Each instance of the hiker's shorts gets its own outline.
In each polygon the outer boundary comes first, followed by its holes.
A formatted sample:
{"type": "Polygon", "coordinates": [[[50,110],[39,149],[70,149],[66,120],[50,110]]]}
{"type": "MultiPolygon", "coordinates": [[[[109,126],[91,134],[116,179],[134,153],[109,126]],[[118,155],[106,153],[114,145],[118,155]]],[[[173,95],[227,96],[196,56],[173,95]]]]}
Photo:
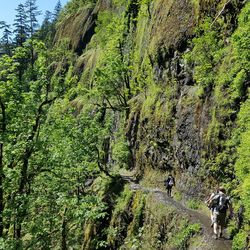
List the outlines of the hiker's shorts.
{"type": "Polygon", "coordinates": [[[214,223],[216,223],[220,226],[225,227],[226,225],[226,213],[218,213],[218,211],[214,211],[213,213],[213,217],[214,223]]]}

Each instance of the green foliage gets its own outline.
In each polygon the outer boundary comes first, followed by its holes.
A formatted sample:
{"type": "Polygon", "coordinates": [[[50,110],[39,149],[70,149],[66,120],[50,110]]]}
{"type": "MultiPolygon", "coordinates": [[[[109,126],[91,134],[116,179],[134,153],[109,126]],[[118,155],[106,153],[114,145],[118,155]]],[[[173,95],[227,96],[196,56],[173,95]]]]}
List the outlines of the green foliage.
{"type": "Polygon", "coordinates": [[[178,233],[172,238],[171,239],[169,243],[175,247],[176,247],[179,249],[185,249],[187,243],[190,238],[194,235],[200,232],[201,228],[200,224],[187,224],[184,221],[182,222],[186,224],[186,225],[187,226],[182,226],[182,230],[178,233]]]}
{"type": "Polygon", "coordinates": [[[132,77],[134,86],[135,94],[143,91],[145,92],[147,88],[153,81],[153,71],[151,63],[149,57],[148,53],[149,31],[149,20],[148,5],[148,1],[141,1],[141,4],[137,19],[137,27],[135,37],[135,39],[131,37],[130,39],[134,39],[135,47],[134,45],[134,50],[131,54],[132,60],[132,77]]]}
{"type": "Polygon", "coordinates": [[[116,134],[116,138],[117,138],[112,148],[112,155],[113,159],[117,165],[121,168],[126,168],[129,166],[129,162],[131,155],[130,151],[129,150],[129,146],[127,140],[124,136],[118,136],[118,134],[116,134]]]}
{"type": "Polygon", "coordinates": [[[99,56],[99,59],[93,74],[91,94],[93,98],[95,98],[100,105],[103,105],[110,109],[119,111],[128,109],[127,101],[131,98],[131,86],[129,76],[129,69],[127,64],[125,61],[125,56],[122,45],[124,28],[124,18],[120,18],[117,14],[107,11],[103,12],[99,13],[95,36],[93,38],[89,46],[91,48],[95,46],[101,47],[102,51],[99,56]]]}
{"type": "Polygon", "coordinates": [[[206,19],[199,27],[196,31],[197,36],[193,40],[194,48],[185,55],[185,59],[186,59],[188,63],[194,64],[194,78],[198,84],[205,88],[213,86],[214,84],[216,73],[217,68],[223,54],[223,43],[219,34],[218,31],[211,26],[211,19],[206,19]]]}
{"type": "Polygon", "coordinates": [[[181,201],[183,197],[182,193],[178,191],[176,192],[174,192],[174,199],[178,201],[181,201]]]}
{"type": "Polygon", "coordinates": [[[6,56],[1,57],[0,80],[1,124],[6,124],[5,129],[1,135],[1,141],[4,149],[2,161],[4,166],[0,173],[4,173],[3,185],[5,206],[3,211],[4,227],[10,226],[4,238],[3,243],[7,249],[12,249],[12,244],[16,247],[47,248],[55,248],[60,244],[61,228],[72,228],[67,234],[68,245],[81,246],[81,226],[84,221],[93,220],[99,220],[106,216],[106,205],[103,200],[97,197],[90,192],[85,190],[85,182],[90,178],[95,178],[101,171],[100,167],[103,162],[104,155],[103,142],[110,131],[109,119],[100,122],[101,112],[97,110],[93,113],[94,107],[90,105],[85,107],[82,112],[67,97],[72,98],[77,79],[73,72],[73,67],[69,66],[67,71],[60,64],[61,60],[66,60],[71,66],[72,54],[61,45],[51,53],[42,42],[32,40],[25,43],[23,47],[16,48],[12,57],[6,56]],[[31,45],[37,58],[33,65],[27,62],[27,68],[23,70],[21,80],[18,74],[20,65],[29,55],[31,45]],[[48,70],[53,59],[58,65],[54,75],[48,70]],[[16,234],[19,227],[22,233],[22,238],[11,239],[10,235],[16,234]],[[18,221],[17,227],[12,226],[18,221]],[[67,95],[62,95],[68,91],[67,95]]]}
{"type": "Polygon", "coordinates": [[[250,170],[249,166],[250,154],[250,117],[250,99],[248,98],[246,102],[241,106],[241,109],[239,114],[238,123],[239,128],[237,132],[239,133],[239,137],[238,138],[240,141],[239,145],[237,149],[237,159],[235,164],[235,168],[236,174],[240,181],[241,185],[237,189],[245,207],[245,215],[247,220],[249,221],[250,219],[250,204],[249,200],[250,190],[250,170]]]}
{"type": "Polygon", "coordinates": [[[88,46],[100,46],[103,48],[107,47],[111,49],[120,44],[118,43],[122,41],[122,37],[124,30],[124,18],[123,13],[121,16],[109,10],[105,10],[107,11],[103,11],[98,14],[97,25],[95,31],[95,35],[94,35],[90,45],[88,46]]]}
{"type": "Polygon", "coordinates": [[[62,10],[61,14],[59,16],[59,22],[64,19],[68,16],[76,13],[83,8],[93,4],[96,3],[96,0],[70,0],[62,10]]]}
{"type": "Polygon", "coordinates": [[[239,17],[238,22],[239,22],[237,30],[235,32],[232,37],[233,44],[237,62],[243,66],[242,68],[245,70],[249,72],[250,62],[249,53],[249,45],[250,35],[249,33],[250,29],[249,25],[250,23],[250,19],[249,15],[250,11],[250,3],[246,3],[246,5],[242,10],[239,17]]]}
{"type": "Polygon", "coordinates": [[[234,177],[234,165],[236,157],[235,152],[235,148],[238,143],[230,140],[233,127],[233,120],[237,112],[236,107],[240,101],[245,99],[247,95],[247,84],[249,76],[249,49],[246,45],[246,41],[249,41],[249,20],[248,16],[249,10],[249,3],[244,7],[239,16],[239,25],[231,37],[226,37],[222,31],[226,29],[223,22],[220,18],[212,24],[211,20],[207,19],[196,31],[197,37],[193,39],[193,49],[185,55],[186,60],[194,66],[194,77],[199,86],[203,88],[203,94],[199,96],[203,99],[208,91],[214,92],[214,107],[210,110],[211,122],[207,129],[205,137],[206,141],[206,160],[204,160],[206,166],[215,177],[219,177],[219,181],[223,181],[228,182],[234,177]]]}
{"type": "Polygon", "coordinates": [[[187,201],[187,206],[192,209],[197,210],[200,208],[200,204],[201,205],[199,200],[195,199],[191,199],[187,201]]]}
{"type": "Polygon", "coordinates": [[[246,232],[242,231],[240,231],[234,238],[232,248],[234,250],[241,250],[245,248],[246,246],[246,240],[247,236],[248,236],[246,232]]]}
{"type": "MultiPolygon", "coordinates": [[[[0,241],[0,249],[60,249],[64,243],[68,249],[83,249],[85,244],[93,249],[107,248],[111,245],[115,249],[123,243],[129,249],[142,249],[165,248],[171,246],[182,249],[193,235],[199,232],[200,225],[189,225],[186,219],[176,212],[174,208],[159,204],[150,197],[139,192],[133,193],[127,186],[117,200],[123,186],[123,180],[114,175],[114,166],[127,167],[131,156],[130,148],[124,133],[124,125],[131,109],[140,109],[141,121],[147,117],[150,128],[173,125],[176,102],[176,96],[179,92],[178,82],[172,79],[165,85],[155,80],[155,66],[152,59],[156,56],[149,48],[158,43],[154,40],[151,45],[151,6],[150,0],[136,1],[139,12],[137,18],[127,11],[132,1],[112,1],[112,9],[98,12],[95,33],[82,56],[78,58],[70,49],[68,39],[63,39],[51,50],[42,42],[32,38],[13,50],[13,54],[0,57],[0,141],[1,147],[0,188],[3,193],[1,212],[3,216],[4,233],[0,241]],[[138,105],[132,106],[136,101],[143,103],[138,105]],[[82,234],[84,224],[84,241],[82,234]],[[76,61],[80,64],[75,66],[76,61]]],[[[250,132],[249,121],[249,100],[247,96],[247,89],[249,82],[249,2],[243,7],[237,27],[231,38],[224,38],[225,30],[221,17],[212,25],[211,19],[206,19],[196,31],[191,50],[184,57],[194,70],[194,76],[199,94],[193,99],[183,99],[186,105],[193,104],[199,98],[205,100],[206,94],[213,91],[213,107],[210,114],[212,121],[207,130],[204,161],[209,167],[208,172],[221,177],[220,181],[230,180],[235,173],[238,178],[228,184],[231,189],[239,182],[234,194],[240,196],[245,208],[246,225],[250,220],[249,151],[250,132]],[[240,102],[241,107],[233,137],[229,140],[235,117],[240,102]]],[[[95,5],[98,1],[84,0],[72,0],[66,5],[57,25],[78,15],[81,11],[103,9],[95,5]]],[[[55,29],[55,23],[46,23],[39,37],[46,39],[46,44],[51,46],[55,29]]],[[[234,248],[239,249],[242,245],[245,234],[242,230],[234,239],[234,248]]],[[[155,150],[159,148],[158,141],[151,137],[149,146],[155,150]]],[[[163,174],[149,176],[151,185],[155,184],[163,174]]],[[[196,210],[199,206],[196,200],[191,200],[187,205],[196,210]]],[[[137,156],[144,155],[147,145],[141,144],[137,156]]],[[[193,1],[198,12],[198,1],[193,1]]],[[[165,138],[173,132],[169,128],[169,134],[164,134],[165,138]]]]}

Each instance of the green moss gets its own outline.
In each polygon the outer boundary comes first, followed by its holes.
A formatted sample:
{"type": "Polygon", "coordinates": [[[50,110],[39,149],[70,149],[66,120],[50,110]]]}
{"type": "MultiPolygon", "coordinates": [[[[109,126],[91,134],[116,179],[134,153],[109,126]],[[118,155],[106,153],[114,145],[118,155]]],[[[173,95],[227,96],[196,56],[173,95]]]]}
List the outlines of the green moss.
{"type": "Polygon", "coordinates": [[[141,63],[145,60],[145,56],[147,51],[147,47],[149,36],[149,15],[148,11],[147,4],[141,4],[141,5],[137,20],[137,26],[135,40],[135,45],[133,55],[133,69],[134,79],[139,72],[141,63]]]}
{"type": "Polygon", "coordinates": [[[145,99],[142,105],[141,113],[141,117],[142,121],[143,119],[151,117],[150,122],[153,126],[168,124],[170,127],[170,124],[172,120],[173,109],[175,104],[176,104],[175,95],[176,95],[177,85],[175,81],[169,81],[165,89],[162,86],[151,83],[148,87],[145,93],[145,99]]]}
{"type": "Polygon", "coordinates": [[[198,19],[200,11],[200,0],[192,0],[192,3],[194,7],[194,10],[196,18],[198,19]]]}
{"type": "Polygon", "coordinates": [[[141,115],[143,118],[148,117],[152,115],[154,111],[156,102],[157,102],[157,98],[161,92],[161,87],[154,84],[150,84],[152,85],[149,85],[146,95],[145,102],[144,100],[143,105],[141,111],[141,115]]]}
{"type": "Polygon", "coordinates": [[[151,194],[146,197],[146,202],[144,214],[144,222],[143,226],[139,228],[137,235],[134,235],[134,237],[129,237],[125,240],[126,245],[123,249],[168,249],[176,247],[179,249],[188,244],[189,239],[195,234],[199,232],[200,226],[197,224],[190,225],[187,220],[178,213],[173,207],[160,203],[156,202],[155,198],[151,194]]]}
{"type": "Polygon", "coordinates": [[[113,216],[117,216],[119,214],[131,205],[133,196],[133,191],[130,190],[129,186],[125,186],[125,188],[121,195],[117,200],[113,214],[113,216]]]}
{"type": "Polygon", "coordinates": [[[221,124],[218,121],[216,117],[216,110],[212,110],[212,118],[207,130],[205,141],[206,141],[206,145],[208,146],[207,151],[208,153],[213,152],[211,153],[218,151],[216,150],[216,146],[218,146],[219,142],[218,135],[219,137],[220,128],[221,124]]]}
{"type": "Polygon", "coordinates": [[[86,88],[90,88],[91,86],[92,81],[95,69],[101,53],[101,50],[97,48],[87,50],[81,57],[79,57],[75,65],[75,69],[74,69],[77,74],[81,74],[80,84],[84,86],[86,88]],[[83,74],[82,72],[83,70],[83,74]]]}

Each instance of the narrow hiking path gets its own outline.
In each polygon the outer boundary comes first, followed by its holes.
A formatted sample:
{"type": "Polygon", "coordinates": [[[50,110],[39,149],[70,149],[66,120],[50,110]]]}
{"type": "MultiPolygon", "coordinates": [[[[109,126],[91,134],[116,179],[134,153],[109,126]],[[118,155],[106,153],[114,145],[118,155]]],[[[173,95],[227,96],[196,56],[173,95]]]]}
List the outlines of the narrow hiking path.
{"type": "Polygon", "coordinates": [[[157,188],[148,188],[136,183],[133,179],[133,177],[129,176],[122,175],[122,178],[130,184],[130,188],[133,190],[140,190],[147,193],[151,193],[154,194],[155,199],[161,203],[175,207],[176,209],[187,216],[192,223],[200,223],[202,229],[202,233],[203,239],[206,244],[207,245],[201,248],[195,248],[198,250],[228,250],[232,249],[231,242],[231,241],[224,238],[216,240],[212,238],[213,234],[212,229],[210,226],[211,220],[210,222],[210,218],[206,215],[199,212],[200,211],[190,209],[181,203],[167,196],[167,192],[161,190],[157,188]]]}

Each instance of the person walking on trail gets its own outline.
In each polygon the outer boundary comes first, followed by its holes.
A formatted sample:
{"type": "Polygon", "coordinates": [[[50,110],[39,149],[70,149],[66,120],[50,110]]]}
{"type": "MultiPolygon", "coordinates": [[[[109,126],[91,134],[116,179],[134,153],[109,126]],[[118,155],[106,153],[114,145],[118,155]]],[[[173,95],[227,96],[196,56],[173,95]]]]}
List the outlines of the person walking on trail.
{"type": "Polygon", "coordinates": [[[229,196],[226,195],[226,191],[224,187],[220,187],[219,190],[218,194],[217,194],[212,198],[211,202],[216,204],[215,208],[213,210],[213,224],[214,234],[213,238],[216,239],[221,238],[222,236],[223,231],[226,226],[226,219],[227,211],[229,208],[230,216],[231,218],[233,215],[232,204],[229,196]]]}
{"type": "Polygon", "coordinates": [[[213,217],[214,210],[217,204],[216,205],[216,201],[215,203],[213,199],[219,192],[219,191],[217,188],[215,191],[211,193],[211,194],[205,201],[206,204],[210,210],[211,226],[212,228],[214,224],[214,215],[213,217]]]}
{"type": "Polygon", "coordinates": [[[167,189],[167,193],[169,197],[171,197],[172,187],[175,186],[175,178],[171,175],[173,174],[169,174],[169,175],[165,181],[165,184],[167,189]]]}

